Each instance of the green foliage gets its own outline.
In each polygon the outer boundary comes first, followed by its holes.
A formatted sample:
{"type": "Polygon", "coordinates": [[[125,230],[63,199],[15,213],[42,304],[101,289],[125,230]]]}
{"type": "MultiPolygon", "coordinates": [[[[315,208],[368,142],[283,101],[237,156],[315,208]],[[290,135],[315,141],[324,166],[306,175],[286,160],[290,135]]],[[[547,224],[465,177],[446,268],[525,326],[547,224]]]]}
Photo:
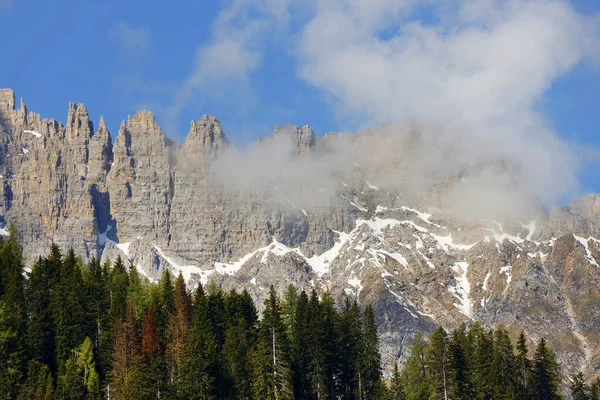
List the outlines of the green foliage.
{"type": "MultiPolygon", "coordinates": [[[[501,327],[495,330],[489,330],[476,323],[469,329],[462,327],[452,332],[450,337],[441,326],[431,334],[427,344],[420,335],[415,338],[410,356],[399,381],[395,372],[392,378],[392,396],[399,397],[397,388],[403,388],[402,398],[414,400],[450,399],[454,400],[489,399],[507,400],[520,399],[532,399],[553,400],[562,398],[559,390],[560,380],[559,368],[554,354],[545,341],[541,338],[532,361],[528,356],[526,336],[521,333],[515,350],[505,328],[501,327]]],[[[586,386],[582,375],[575,378],[572,389],[580,393],[592,394],[591,386],[586,386]]],[[[580,399],[587,400],[588,396],[580,399]]]]}
{"type": "Polygon", "coordinates": [[[542,400],[551,400],[560,399],[561,397],[559,390],[560,380],[559,368],[553,351],[547,346],[546,341],[542,338],[539,343],[533,358],[533,376],[534,380],[533,391],[535,398],[542,400]]]}
{"type": "Polygon", "coordinates": [[[573,377],[572,382],[570,386],[570,390],[571,396],[573,400],[590,400],[592,395],[591,388],[586,385],[584,375],[580,372],[573,377]]]}
{"type": "Polygon", "coordinates": [[[26,330],[26,315],[25,282],[23,275],[23,263],[21,246],[18,241],[18,234],[15,226],[11,224],[9,228],[10,234],[8,240],[0,242],[0,388],[3,388],[3,393],[0,393],[0,398],[10,398],[15,396],[18,390],[18,385],[24,376],[27,363],[26,330]]]}
{"type": "Polygon", "coordinates": [[[94,400],[103,398],[100,389],[100,383],[94,359],[93,345],[90,338],[86,337],[81,345],[72,351],[70,356],[65,365],[65,372],[60,376],[58,384],[57,393],[59,398],[68,399],[77,399],[94,400]]]}
{"type": "Polygon", "coordinates": [[[28,364],[27,377],[21,386],[21,388],[17,399],[22,400],[50,400],[55,399],[55,391],[53,379],[50,368],[46,365],[34,360],[30,360],[28,364]]]}
{"type": "MultiPolygon", "coordinates": [[[[11,226],[11,234],[7,240],[0,239],[0,399],[83,399],[87,400],[114,399],[241,399],[448,400],[483,400],[560,399],[560,374],[555,355],[543,338],[538,344],[532,360],[529,356],[526,336],[522,333],[514,347],[505,329],[488,330],[476,322],[468,329],[464,326],[449,334],[442,328],[435,329],[427,342],[420,334],[415,337],[408,360],[401,371],[396,364],[390,382],[383,382],[375,312],[370,304],[363,308],[348,298],[338,308],[329,292],[319,295],[314,290],[309,294],[289,286],[281,301],[272,285],[269,290],[260,321],[253,300],[247,290],[222,292],[213,280],[206,295],[200,284],[191,298],[181,273],[174,282],[168,270],[156,284],[143,279],[134,268],[126,268],[121,259],[101,265],[95,258],[86,266],[70,251],[63,257],[59,248],[53,245],[48,255],[35,260],[28,281],[24,277],[21,250],[15,228],[11,226]]],[[[571,395],[575,400],[599,400],[600,380],[587,385],[581,373],[572,378],[571,395]]]]}
{"type": "Polygon", "coordinates": [[[427,348],[427,344],[423,336],[419,332],[413,341],[411,350],[411,354],[402,373],[402,382],[405,389],[406,400],[425,400],[429,399],[431,393],[430,384],[430,377],[427,372],[426,354],[427,348]]]}

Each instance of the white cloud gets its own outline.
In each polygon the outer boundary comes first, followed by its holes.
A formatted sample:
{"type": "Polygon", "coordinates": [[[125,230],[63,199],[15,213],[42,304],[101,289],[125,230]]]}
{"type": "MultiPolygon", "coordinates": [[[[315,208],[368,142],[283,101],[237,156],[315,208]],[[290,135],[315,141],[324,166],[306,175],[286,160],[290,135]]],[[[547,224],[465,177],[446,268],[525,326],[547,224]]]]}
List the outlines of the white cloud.
{"type": "Polygon", "coordinates": [[[221,10],[213,24],[211,40],[196,49],[195,63],[190,74],[175,93],[174,99],[167,113],[167,124],[174,126],[183,110],[193,98],[195,93],[202,91],[205,96],[210,96],[210,88],[217,88],[221,91],[230,88],[240,91],[243,87],[247,88],[247,78],[249,74],[261,65],[265,49],[272,36],[278,33],[284,36],[289,18],[288,0],[233,0],[230,5],[221,10]]]}
{"type": "Polygon", "coordinates": [[[360,145],[338,152],[335,164],[310,161],[320,168],[312,169],[304,165],[284,165],[288,158],[282,157],[282,165],[262,165],[264,150],[251,149],[262,154],[257,158],[251,154],[232,157],[245,165],[235,170],[259,171],[258,181],[267,179],[261,171],[275,171],[274,181],[291,184],[296,180],[308,185],[307,177],[316,176],[327,181],[347,166],[348,156],[359,158],[375,170],[384,171],[383,182],[407,191],[422,191],[437,178],[462,173],[465,162],[480,165],[482,170],[444,200],[471,209],[484,203],[497,211],[506,212],[516,208],[520,199],[539,201],[548,204],[572,194],[578,189],[578,174],[582,161],[579,153],[550,127],[546,116],[540,112],[540,101],[556,79],[581,63],[600,56],[599,19],[578,13],[569,2],[562,0],[354,0],[313,0],[302,5],[301,16],[292,18],[292,3],[287,0],[234,0],[216,17],[209,42],[197,48],[195,62],[190,74],[179,87],[166,113],[167,125],[177,123],[182,110],[194,100],[197,92],[210,99],[228,92],[227,101],[243,103],[241,92],[250,85],[248,76],[263,64],[266,50],[273,45],[296,58],[299,77],[334,99],[343,129],[352,130],[388,123],[382,130],[386,138],[358,140],[360,145]],[[416,144],[407,142],[416,127],[423,136],[416,144]],[[303,174],[283,175],[298,170],[303,174]]]}
{"type": "Polygon", "coordinates": [[[151,37],[150,30],[146,27],[134,27],[130,25],[125,21],[121,21],[110,28],[108,36],[114,43],[118,44],[123,52],[129,55],[136,56],[143,56],[147,51],[150,45],[151,37]]]}
{"type": "Polygon", "coordinates": [[[371,124],[400,120],[412,120],[420,123],[454,127],[463,132],[464,142],[474,156],[509,160],[519,165],[524,184],[532,187],[532,191],[550,202],[576,186],[577,158],[573,151],[548,128],[545,118],[537,109],[540,100],[553,81],[599,50],[597,20],[578,14],[568,2],[559,0],[480,0],[476,1],[456,0],[434,7],[424,1],[317,0],[315,17],[303,27],[298,40],[299,73],[304,79],[335,97],[352,123],[371,124]],[[412,18],[418,6],[431,13],[433,24],[412,18]]]}

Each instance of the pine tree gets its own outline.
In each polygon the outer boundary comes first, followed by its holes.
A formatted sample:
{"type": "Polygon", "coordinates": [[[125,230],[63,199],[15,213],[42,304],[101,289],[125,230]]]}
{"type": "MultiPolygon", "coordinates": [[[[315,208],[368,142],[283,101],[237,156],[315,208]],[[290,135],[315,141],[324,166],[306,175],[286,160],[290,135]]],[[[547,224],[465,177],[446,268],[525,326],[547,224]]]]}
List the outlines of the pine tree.
{"type": "Polygon", "coordinates": [[[157,310],[156,321],[159,335],[162,340],[166,342],[167,332],[167,327],[171,316],[175,311],[174,289],[171,277],[171,274],[169,270],[165,270],[158,283],[159,289],[159,301],[155,304],[159,305],[157,310]]]}
{"type": "Polygon", "coordinates": [[[74,252],[71,248],[62,264],[59,274],[57,285],[53,291],[51,300],[56,342],[56,354],[59,371],[64,367],[66,362],[70,355],[72,349],[77,347],[84,340],[85,331],[81,328],[85,326],[85,309],[81,306],[85,304],[85,294],[82,290],[83,284],[80,267],[74,252]]]}
{"type": "Polygon", "coordinates": [[[225,337],[225,342],[222,351],[222,357],[226,375],[231,380],[232,388],[230,395],[234,398],[239,399],[251,399],[252,395],[251,391],[250,362],[248,355],[251,348],[252,337],[249,333],[245,326],[245,321],[241,318],[237,324],[230,326],[227,331],[225,337]]]}
{"type": "Polygon", "coordinates": [[[492,398],[494,393],[494,388],[492,376],[493,374],[494,346],[493,333],[489,330],[483,328],[480,324],[476,322],[469,331],[469,344],[473,356],[472,369],[472,382],[476,398],[492,398]]]}
{"type": "Polygon", "coordinates": [[[308,371],[309,385],[312,396],[319,399],[327,397],[329,385],[328,383],[327,364],[328,350],[326,346],[327,335],[326,328],[324,323],[321,305],[316,291],[313,289],[311,293],[306,315],[307,317],[307,325],[311,328],[309,331],[309,339],[307,352],[309,353],[308,363],[307,367],[308,371]]]}
{"type": "Polygon", "coordinates": [[[299,297],[297,290],[293,284],[289,284],[284,293],[282,303],[282,319],[286,327],[286,333],[291,343],[295,342],[294,341],[295,317],[296,308],[299,297]]]}
{"type": "Polygon", "coordinates": [[[135,307],[132,300],[128,297],[126,305],[125,319],[118,322],[115,328],[115,336],[113,356],[113,378],[110,390],[111,398],[114,394],[117,398],[124,399],[135,399],[131,392],[134,381],[130,379],[130,375],[135,375],[134,369],[137,365],[135,362],[140,354],[140,339],[137,327],[137,317],[135,307]]]}
{"type": "Polygon", "coordinates": [[[184,337],[190,325],[192,316],[192,303],[181,272],[175,282],[174,294],[175,312],[170,316],[167,331],[167,341],[165,357],[166,361],[169,379],[172,385],[177,385],[179,381],[179,370],[181,366],[181,360],[183,352],[184,341],[184,337]]]}
{"type": "Polygon", "coordinates": [[[431,394],[430,383],[430,379],[427,373],[426,354],[428,352],[426,343],[422,335],[419,332],[414,338],[411,349],[411,354],[402,372],[402,380],[407,400],[428,400],[431,394]]]}
{"type": "Polygon", "coordinates": [[[374,393],[377,386],[381,379],[381,360],[378,343],[377,328],[373,309],[371,305],[367,305],[364,311],[362,320],[363,328],[363,334],[361,348],[359,374],[359,399],[364,399],[371,398],[371,394],[374,393]]]}
{"type": "Polygon", "coordinates": [[[531,398],[531,386],[532,377],[531,362],[528,356],[527,340],[523,332],[521,332],[518,339],[516,349],[517,352],[516,357],[517,380],[516,387],[516,400],[527,400],[531,398]]]}
{"type": "Polygon", "coordinates": [[[517,365],[513,347],[507,332],[503,328],[499,328],[494,331],[494,342],[493,357],[491,373],[491,378],[493,385],[494,399],[510,399],[514,398],[517,392],[517,382],[515,372],[517,365]]]}
{"type": "Polygon", "coordinates": [[[560,382],[560,377],[556,360],[553,351],[548,347],[544,338],[542,338],[539,343],[533,358],[533,393],[535,398],[541,400],[552,400],[561,399],[559,388],[560,382]]]}
{"type": "Polygon", "coordinates": [[[325,360],[326,369],[325,374],[326,377],[325,382],[327,386],[327,398],[335,398],[335,374],[339,369],[338,365],[336,328],[338,315],[333,299],[330,293],[327,291],[322,294],[320,311],[322,350],[325,360]]]}
{"type": "Polygon", "coordinates": [[[167,379],[163,360],[161,356],[160,341],[154,316],[155,314],[152,302],[145,313],[142,328],[141,346],[140,355],[134,362],[134,371],[135,391],[140,400],[148,400],[161,398],[161,394],[166,392],[166,386],[164,383],[167,379]]]}
{"type": "Polygon", "coordinates": [[[309,346],[311,331],[310,321],[308,314],[308,305],[309,301],[308,296],[304,290],[297,296],[295,312],[289,318],[293,325],[289,330],[293,339],[290,344],[291,348],[291,368],[293,372],[293,386],[295,395],[300,398],[308,398],[310,391],[310,383],[308,369],[309,359],[310,353],[307,351],[309,346]]]}
{"type": "Polygon", "coordinates": [[[4,388],[4,392],[9,397],[15,396],[18,389],[18,384],[25,374],[26,362],[26,344],[25,340],[26,326],[25,281],[23,275],[23,268],[22,249],[18,241],[18,232],[12,223],[9,228],[9,238],[0,244],[0,286],[2,291],[0,295],[0,387],[4,388]]]}
{"type": "Polygon", "coordinates": [[[469,362],[469,344],[465,326],[463,325],[458,329],[454,330],[448,344],[448,353],[450,374],[449,377],[450,383],[449,385],[452,399],[469,399],[473,397],[473,393],[471,387],[471,374],[469,362]]]}
{"type": "Polygon", "coordinates": [[[94,360],[93,345],[90,338],[86,337],[81,345],[72,351],[70,356],[65,365],[65,372],[60,378],[57,392],[59,398],[70,399],[101,400],[102,396],[100,389],[100,383],[94,360]]]}
{"type": "Polygon", "coordinates": [[[28,364],[27,373],[27,377],[25,381],[22,385],[17,400],[53,400],[56,398],[52,374],[49,367],[46,365],[34,360],[30,360],[28,364]]]}
{"type": "Polygon", "coordinates": [[[128,274],[129,280],[128,291],[128,295],[132,300],[135,306],[136,310],[142,311],[146,309],[148,305],[148,292],[147,285],[145,282],[146,278],[142,278],[136,267],[134,265],[130,265],[128,274]]]}
{"type": "Polygon", "coordinates": [[[33,265],[26,291],[27,306],[29,317],[29,322],[27,328],[27,344],[29,357],[34,360],[51,367],[51,371],[56,371],[55,358],[55,337],[53,319],[51,308],[51,278],[52,274],[50,270],[51,263],[46,259],[40,257],[33,265]]]}
{"type": "Polygon", "coordinates": [[[394,368],[391,381],[391,395],[390,400],[405,400],[406,398],[403,385],[401,376],[398,368],[398,364],[394,362],[394,368]]]}
{"type": "Polygon", "coordinates": [[[433,394],[432,392],[433,399],[439,399],[448,400],[450,397],[450,376],[447,343],[447,333],[442,327],[438,327],[430,336],[430,341],[426,357],[427,372],[431,377],[433,394]]]}
{"type": "Polygon", "coordinates": [[[338,355],[337,385],[336,394],[345,399],[350,399],[354,397],[358,389],[358,375],[359,357],[361,341],[361,330],[360,311],[356,302],[346,298],[341,312],[337,321],[336,331],[338,355]]]}
{"type": "Polygon", "coordinates": [[[180,371],[181,380],[179,385],[180,395],[187,399],[214,399],[217,391],[215,382],[218,356],[216,343],[208,308],[208,302],[201,284],[199,284],[194,298],[192,324],[184,338],[184,349],[180,371]]]}
{"type": "Polygon", "coordinates": [[[590,392],[590,400],[600,400],[600,378],[596,378],[596,380],[591,384],[589,388],[590,392]]]}
{"type": "Polygon", "coordinates": [[[291,372],[289,365],[289,347],[285,331],[285,327],[281,318],[281,307],[273,286],[271,285],[268,298],[264,301],[265,306],[259,330],[258,346],[253,361],[253,393],[255,398],[260,398],[280,400],[293,398],[293,392],[291,372]]]}
{"type": "Polygon", "coordinates": [[[591,395],[590,390],[587,386],[585,382],[585,378],[581,372],[580,372],[573,376],[572,381],[570,388],[571,395],[573,400],[591,400],[591,395]]]}

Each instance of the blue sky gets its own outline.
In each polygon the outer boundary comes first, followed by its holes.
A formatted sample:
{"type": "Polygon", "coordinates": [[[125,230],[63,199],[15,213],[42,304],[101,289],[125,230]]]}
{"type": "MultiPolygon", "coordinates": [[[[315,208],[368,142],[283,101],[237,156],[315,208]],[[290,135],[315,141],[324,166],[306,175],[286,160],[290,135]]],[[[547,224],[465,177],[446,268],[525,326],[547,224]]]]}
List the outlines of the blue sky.
{"type": "MultiPolygon", "coordinates": [[[[600,2],[593,0],[562,1],[558,0],[538,1],[538,6],[527,0],[514,0],[515,8],[507,9],[494,0],[451,0],[449,8],[434,7],[426,0],[409,0],[399,7],[396,1],[378,0],[371,3],[358,0],[291,2],[284,0],[240,0],[205,2],[101,1],[38,1],[0,0],[0,28],[3,38],[0,86],[13,88],[31,109],[65,122],[68,101],[84,102],[95,122],[103,114],[114,137],[121,120],[143,108],[152,110],[169,136],[183,141],[191,120],[207,113],[220,118],[229,137],[238,145],[249,143],[279,123],[310,124],[319,135],[331,131],[351,131],[395,119],[432,117],[432,123],[466,123],[485,130],[499,122],[512,131],[526,132],[531,115],[545,119],[543,124],[557,139],[581,145],[588,152],[600,145],[598,105],[600,101],[600,58],[596,52],[600,2]],[[538,38],[539,55],[525,50],[514,62],[495,68],[493,54],[487,62],[471,56],[486,48],[485,39],[499,47],[508,40],[518,43],[521,36],[538,38]],[[516,76],[499,85],[480,82],[483,76],[498,76],[498,71],[516,76]],[[475,68],[485,72],[478,77],[464,77],[475,68]],[[521,21],[533,30],[523,33],[521,21]],[[458,77],[464,84],[454,93],[458,77]],[[549,20],[558,33],[548,32],[549,20]],[[438,68],[442,62],[451,72],[438,68]],[[473,41],[473,31],[482,37],[473,41]]],[[[577,172],[581,185],[578,191],[600,191],[600,178],[596,172],[598,164],[592,161],[577,172]]],[[[538,137],[529,135],[527,143],[535,142],[538,137]]]]}

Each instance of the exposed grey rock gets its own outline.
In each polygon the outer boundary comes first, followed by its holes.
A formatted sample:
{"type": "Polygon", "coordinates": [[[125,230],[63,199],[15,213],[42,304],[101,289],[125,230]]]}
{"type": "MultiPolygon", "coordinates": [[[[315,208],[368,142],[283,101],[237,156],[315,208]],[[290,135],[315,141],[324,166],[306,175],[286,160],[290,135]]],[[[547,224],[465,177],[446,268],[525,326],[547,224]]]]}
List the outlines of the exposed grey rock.
{"type": "MultiPolygon", "coordinates": [[[[212,178],[209,167],[230,145],[217,118],[206,115],[191,123],[186,142],[179,144],[167,138],[149,111],[141,111],[123,122],[113,142],[102,117],[96,131],[83,104],[70,104],[65,125],[27,110],[24,100],[15,110],[15,94],[7,88],[0,91],[0,222],[14,222],[22,236],[28,262],[47,251],[52,241],[65,248],[71,247],[87,260],[93,257],[114,261],[118,256],[154,281],[166,270],[181,271],[192,286],[213,279],[225,289],[245,286],[260,306],[271,283],[281,292],[289,283],[306,290],[330,290],[337,302],[348,296],[375,305],[385,368],[405,359],[410,342],[417,331],[430,332],[438,323],[449,329],[478,320],[491,326],[504,325],[514,337],[521,328],[534,340],[546,335],[553,345],[568,372],[582,367],[588,372],[598,372],[600,362],[596,353],[600,345],[600,269],[599,265],[600,197],[592,194],[568,207],[555,207],[548,212],[539,209],[531,218],[536,222],[472,220],[452,214],[445,207],[443,194],[456,189],[475,166],[466,166],[453,175],[435,177],[431,185],[406,192],[401,184],[410,178],[410,162],[418,162],[418,147],[410,135],[400,144],[409,150],[405,160],[384,159],[365,165],[359,158],[351,169],[342,171],[332,201],[305,211],[279,196],[275,187],[267,185],[243,192],[212,178]]],[[[365,146],[398,145],[372,136],[328,134],[318,138],[309,126],[282,125],[275,128],[273,134],[258,140],[258,147],[279,135],[290,135],[293,158],[327,153],[350,142],[365,146]]]]}

